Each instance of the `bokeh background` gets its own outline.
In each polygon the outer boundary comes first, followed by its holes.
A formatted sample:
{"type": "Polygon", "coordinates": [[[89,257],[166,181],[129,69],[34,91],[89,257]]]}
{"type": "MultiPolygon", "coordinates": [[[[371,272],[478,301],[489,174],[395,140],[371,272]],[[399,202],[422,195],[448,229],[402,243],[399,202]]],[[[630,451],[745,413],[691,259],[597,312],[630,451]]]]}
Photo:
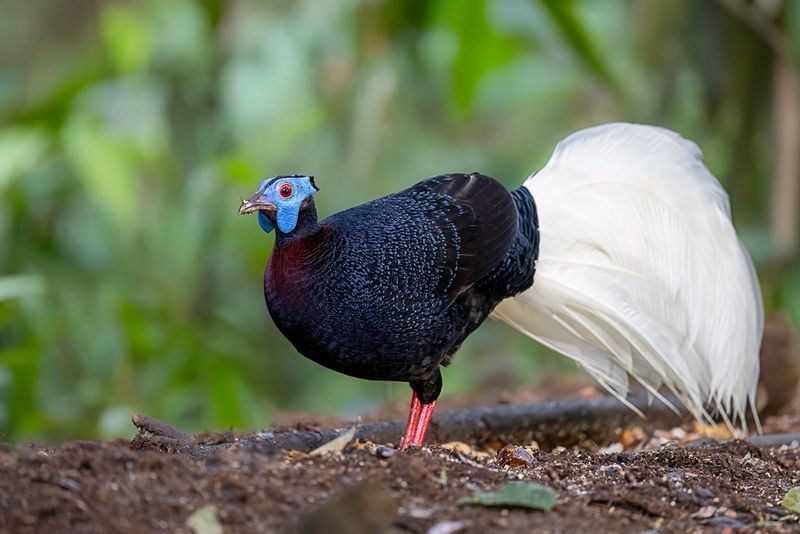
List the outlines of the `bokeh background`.
{"type": "MultiPolygon", "coordinates": [[[[408,386],[364,382],[332,373],[300,357],[271,324],[262,299],[261,277],[274,237],[262,234],[254,219],[236,216],[237,203],[266,176],[297,171],[317,176],[317,206],[323,216],[394,191],[441,172],[480,170],[514,188],[544,163],[557,141],[578,128],[621,119],[667,126],[700,143],[709,166],[731,193],[735,222],[758,265],[768,309],[785,309],[796,325],[800,322],[800,264],[797,253],[800,134],[800,2],[732,0],[550,1],[524,0],[414,1],[97,0],[0,0],[0,313],[0,440],[20,441],[131,435],[130,414],[140,410],[186,430],[265,427],[283,410],[350,416],[408,396],[408,386]]],[[[503,325],[488,323],[467,342],[445,376],[445,394],[511,388],[575,369],[503,325]]]]}

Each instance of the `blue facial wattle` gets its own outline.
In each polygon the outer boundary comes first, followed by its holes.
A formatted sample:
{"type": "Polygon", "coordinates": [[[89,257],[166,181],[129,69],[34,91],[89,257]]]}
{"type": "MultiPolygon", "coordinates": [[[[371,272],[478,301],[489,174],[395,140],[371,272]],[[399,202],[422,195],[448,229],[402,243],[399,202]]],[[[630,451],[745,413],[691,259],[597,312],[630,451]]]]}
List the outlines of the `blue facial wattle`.
{"type": "MultiPolygon", "coordinates": [[[[288,234],[295,230],[298,222],[300,209],[304,201],[318,190],[313,181],[313,177],[307,176],[280,176],[262,181],[256,194],[262,196],[267,201],[275,205],[277,210],[276,217],[277,228],[283,233],[288,234]]],[[[261,228],[268,233],[274,229],[275,225],[263,211],[258,212],[258,221],[261,228]]]]}
{"type": "Polygon", "coordinates": [[[270,233],[274,229],[274,225],[265,212],[259,211],[257,216],[259,225],[265,233],[270,233]]]}
{"type": "Polygon", "coordinates": [[[297,224],[299,216],[299,211],[300,207],[299,203],[292,203],[291,205],[285,204],[279,207],[277,213],[277,225],[281,232],[287,234],[293,231],[297,224]]]}

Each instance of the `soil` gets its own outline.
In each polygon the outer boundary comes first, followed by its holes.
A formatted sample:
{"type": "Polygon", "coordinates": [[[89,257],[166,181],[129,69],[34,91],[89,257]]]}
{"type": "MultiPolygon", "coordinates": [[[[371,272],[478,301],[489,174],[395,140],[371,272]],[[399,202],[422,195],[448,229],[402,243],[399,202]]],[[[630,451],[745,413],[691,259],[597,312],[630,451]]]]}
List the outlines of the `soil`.
{"type": "MultiPolygon", "coordinates": [[[[55,448],[7,446],[0,450],[0,529],[4,532],[144,532],[157,531],[214,533],[219,525],[227,532],[427,532],[434,533],[506,531],[525,532],[728,532],[739,531],[800,532],[799,519],[781,506],[787,490],[800,484],[800,449],[797,442],[762,449],[744,441],[692,440],[692,425],[673,429],[618,428],[614,439],[587,447],[542,449],[528,441],[504,443],[448,443],[401,452],[386,446],[355,440],[338,452],[316,455],[294,451],[267,454],[250,445],[248,437],[230,434],[192,438],[172,429],[153,430],[172,443],[227,444],[212,454],[192,454],[186,447],[166,447],[153,434],[141,434],[132,442],[71,442],[55,448]],[[558,493],[557,505],[548,512],[460,505],[459,501],[479,491],[495,491],[505,482],[520,480],[551,486],[558,493]]],[[[766,422],[775,431],[797,431],[800,426],[797,416],[784,416],[766,422]]]]}

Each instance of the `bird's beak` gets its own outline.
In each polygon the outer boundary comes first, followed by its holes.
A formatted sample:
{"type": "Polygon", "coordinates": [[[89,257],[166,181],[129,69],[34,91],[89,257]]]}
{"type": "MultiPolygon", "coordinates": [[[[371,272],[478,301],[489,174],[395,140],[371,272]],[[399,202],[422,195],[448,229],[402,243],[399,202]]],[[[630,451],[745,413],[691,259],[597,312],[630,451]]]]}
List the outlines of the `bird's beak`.
{"type": "Polygon", "coordinates": [[[238,212],[240,215],[253,213],[261,210],[265,211],[269,215],[274,217],[277,211],[277,207],[272,203],[264,199],[262,195],[258,193],[249,199],[242,199],[238,212]]]}

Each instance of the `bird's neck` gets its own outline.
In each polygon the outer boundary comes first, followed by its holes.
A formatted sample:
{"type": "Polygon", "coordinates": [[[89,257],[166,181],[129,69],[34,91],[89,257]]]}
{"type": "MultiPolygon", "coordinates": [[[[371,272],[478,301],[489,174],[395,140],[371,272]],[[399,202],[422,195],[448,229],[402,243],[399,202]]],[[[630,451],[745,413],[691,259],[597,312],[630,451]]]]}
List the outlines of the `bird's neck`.
{"type": "Polygon", "coordinates": [[[329,247],[330,227],[318,225],[316,211],[312,200],[301,209],[295,229],[289,233],[282,233],[276,225],[276,241],[266,270],[264,283],[265,293],[271,312],[277,312],[305,305],[306,297],[316,278],[315,269],[328,260],[330,253],[329,247]]]}
{"type": "Polygon", "coordinates": [[[289,233],[283,233],[276,225],[276,246],[284,245],[294,240],[309,236],[319,231],[320,227],[318,223],[315,205],[313,199],[310,199],[299,212],[298,221],[294,229],[289,233]]]}

